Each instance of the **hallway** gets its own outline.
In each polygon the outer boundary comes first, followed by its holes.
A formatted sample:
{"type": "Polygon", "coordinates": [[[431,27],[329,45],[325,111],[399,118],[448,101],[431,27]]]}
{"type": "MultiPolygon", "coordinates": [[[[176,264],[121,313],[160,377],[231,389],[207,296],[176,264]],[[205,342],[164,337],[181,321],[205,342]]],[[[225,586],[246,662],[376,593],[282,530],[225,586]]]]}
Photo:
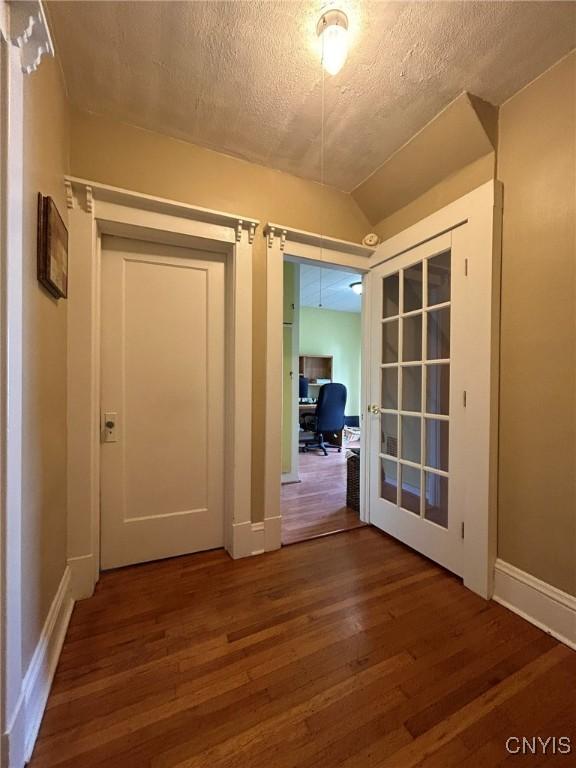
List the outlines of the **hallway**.
{"type": "MultiPolygon", "coordinates": [[[[574,743],[574,682],[576,654],[516,615],[469,592],[455,577],[376,530],[367,528],[346,534],[318,539],[257,558],[233,561],[221,550],[104,573],[93,598],[76,604],[30,768],[272,768],[424,768],[458,766],[491,768],[515,761],[504,749],[507,737],[522,734],[571,735],[574,743]]],[[[557,764],[553,758],[543,758],[537,765],[557,764]]]]}
{"type": "Polygon", "coordinates": [[[357,512],[346,505],[346,496],[347,470],[345,448],[341,454],[330,448],[326,457],[318,450],[299,454],[299,475],[302,482],[283,485],[281,495],[282,523],[282,543],[286,545],[334,532],[353,529],[364,526],[357,512]]]}

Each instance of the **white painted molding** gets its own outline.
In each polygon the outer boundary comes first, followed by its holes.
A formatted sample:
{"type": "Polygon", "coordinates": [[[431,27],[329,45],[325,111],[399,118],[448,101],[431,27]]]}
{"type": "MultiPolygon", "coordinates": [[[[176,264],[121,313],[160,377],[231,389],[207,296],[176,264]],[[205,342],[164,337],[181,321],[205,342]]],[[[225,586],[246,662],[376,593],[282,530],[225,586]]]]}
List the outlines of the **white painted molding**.
{"type": "Polygon", "coordinates": [[[367,247],[361,244],[343,240],[286,226],[270,222],[265,227],[268,247],[272,248],[273,242],[275,237],[280,238],[280,250],[284,251],[286,247],[286,242],[293,243],[297,243],[314,246],[332,251],[370,258],[374,252],[374,248],[367,247]]]}
{"type": "Polygon", "coordinates": [[[495,564],[495,582],[493,600],[519,615],[570,647],[576,650],[576,597],[562,591],[498,558],[495,564]]]}
{"type": "Polygon", "coordinates": [[[228,553],[235,559],[259,555],[280,548],[281,544],[281,516],[266,518],[255,523],[245,522],[234,525],[233,536],[234,543],[233,550],[228,553]]]}
{"type": "Polygon", "coordinates": [[[264,551],[268,552],[280,548],[281,544],[281,517],[279,514],[278,516],[265,518],[264,523],[264,551]]]}
{"type": "Polygon", "coordinates": [[[259,521],[251,524],[252,538],[252,545],[251,555],[257,555],[265,553],[265,546],[264,542],[265,538],[265,521],[259,521]]]}
{"type": "Polygon", "coordinates": [[[21,68],[24,74],[30,74],[37,69],[44,55],[54,56],[54,48],[43,6],[41,0],[20,0],[10,3],[10,36],[12,43],[20,49],[21,68]]]}
{"type": "Polygon", "coordinates": [[[71,572],[67,566],[42,629],[38,643],[23,680],[17,710],[6,735],[6,744],[8,755],[8,767],[19,768],[30,760],[38,733],[74,604],[71,593],[71,572]]]}
{"type": "Polygon", "coordinates": [[[184,219],[187,219],[234,228],[236,242],[240,242],[242,231],[247,231],[249,245],[253,242],[255,231],[259,224],[259,220],[244,216],[191,205],[179,201],[158,197],[72,176],[65,176],[65,182],[68,208],[73,208],[76,204],[84,205],[86,211],[90,213],[94,209],[94,200],[111,203],[154,213],[166,214],[184,219]]]}
{"type": "Polygon", "coordinates": [[[72,557],[67,560],[71,575],[70,582],[71,580],[71,594],[74,600],[84,599],[92,596],[94,592],[95,582],[95,557],[91,554],[82,556],[72,557]]]}

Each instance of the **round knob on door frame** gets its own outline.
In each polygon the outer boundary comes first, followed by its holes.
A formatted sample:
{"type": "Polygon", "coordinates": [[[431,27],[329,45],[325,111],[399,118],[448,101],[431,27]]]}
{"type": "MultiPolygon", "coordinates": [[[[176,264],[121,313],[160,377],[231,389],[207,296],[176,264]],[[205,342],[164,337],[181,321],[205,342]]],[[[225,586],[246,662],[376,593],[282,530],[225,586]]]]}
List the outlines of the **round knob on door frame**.
{"type": "Polygon", "coordinates": [[[368,406],[368,411],[373,414],[380,414],[380,407],[376,405],[373,404],[368,406]]]}
{"type": "Polygon", "coordinates": [[[106,421],[105,423],[105,427],[108,429],[113,429],[115,426],[115,422],[111,421],[106,421]]]}

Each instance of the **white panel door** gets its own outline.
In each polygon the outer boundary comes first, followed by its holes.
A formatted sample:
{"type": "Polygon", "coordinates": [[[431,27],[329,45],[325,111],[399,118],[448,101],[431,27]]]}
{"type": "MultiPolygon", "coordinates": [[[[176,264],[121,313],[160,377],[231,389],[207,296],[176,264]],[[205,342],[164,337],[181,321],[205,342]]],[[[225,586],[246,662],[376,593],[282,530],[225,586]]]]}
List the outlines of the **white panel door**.
{"type": "Polygon", "coordinates": [[[102,361],[101,530],[101,566],[105,569],[223,546],[224,356],[224,264],[204,252],[112,237],[102,239],[102,361]]]}
{"type": "Polygon", "coordinates": [[[464,274],[464,260],[460,262],[452,247],[450,234],[446,234],[383,263],[372,271],[371,362],[369,407],[370,431],[369,455],[370,485],[370,522],[457,574],[462,574],[464,491],[465,477],[460,469],[465,443],[463,372],[465,344],[462,282],[464,274]]]}

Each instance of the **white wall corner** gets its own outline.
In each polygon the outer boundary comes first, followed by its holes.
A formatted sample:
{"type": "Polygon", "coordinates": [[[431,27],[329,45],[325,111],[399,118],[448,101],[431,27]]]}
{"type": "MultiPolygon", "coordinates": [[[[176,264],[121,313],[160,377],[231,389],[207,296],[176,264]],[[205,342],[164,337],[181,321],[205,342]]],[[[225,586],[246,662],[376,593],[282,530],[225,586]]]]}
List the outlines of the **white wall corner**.
{"type": "Polygon", "coordinates": [[[20,694],[15,714],[4,737],[5,754],[5,764],[11,768],[20,768],[30,760],[42,719],[71,615],[74,603],[71,592],[71,569],[66,567],[58,589],[43,627],[34,653],[22,682],[20,694]]]}
{"type": "Polygon", "coordinates": [[[564,592],[502,560],[497,559],[495,565],[494,600],[522,617],[570,647],[576,650],[576,597],[564,592]]]}
{"type": "Polygon", "coordinates": [[[72,557],[68,559],[68,566],[70,570],[70,592],[74,600],[79,600],[91,597],[94,593],[95,583],[94,572],[95,574],[94,556],[91,554],[82,556],[72,557]]]}

